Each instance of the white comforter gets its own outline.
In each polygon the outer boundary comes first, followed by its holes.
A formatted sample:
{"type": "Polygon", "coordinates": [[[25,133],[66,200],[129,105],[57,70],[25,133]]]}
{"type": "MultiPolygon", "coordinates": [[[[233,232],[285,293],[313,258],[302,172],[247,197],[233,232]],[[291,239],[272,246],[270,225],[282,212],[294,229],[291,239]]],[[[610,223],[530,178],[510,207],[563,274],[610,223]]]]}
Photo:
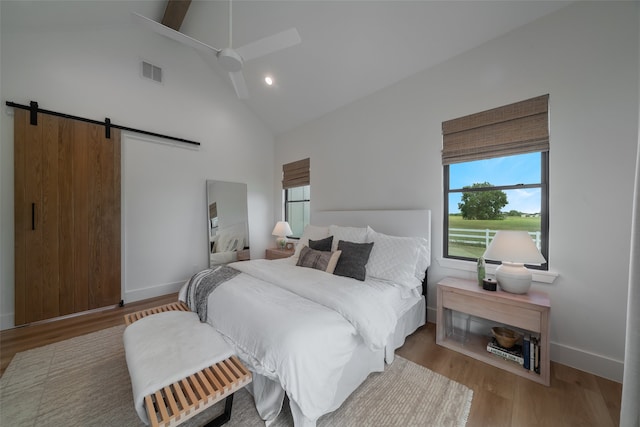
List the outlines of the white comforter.
{"type": "MultiPolygon", "coordinates": [[[[220,285],[208,299],[208,320],[237,350],[253,371],[278,382],[309,420],[314,420],[333,409],[334,397],[344,368],[351,358],[355,348],[363,342],[372,350],[383,349],[387,338],[396,326],[397,317],[388,299],[397,297],[388,291],[388,285],[372,284],[334,275],[308,268],[298,267],[286,260],[278,261],[254,260],[230,265],[244,273],[220,285]]],[[[259,407],[260,396],[255,396],[259,407]]],[[[184,300],[184,287],[180,297],[184,300]]]]}

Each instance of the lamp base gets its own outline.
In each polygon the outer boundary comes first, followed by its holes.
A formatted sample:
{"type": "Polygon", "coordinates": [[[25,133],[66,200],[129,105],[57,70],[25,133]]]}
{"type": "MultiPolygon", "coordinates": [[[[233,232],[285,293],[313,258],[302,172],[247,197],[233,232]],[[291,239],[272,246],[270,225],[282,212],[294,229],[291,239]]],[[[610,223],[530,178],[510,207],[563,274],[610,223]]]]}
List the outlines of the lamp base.
{"type": "Polygon", "coordinates": [[[501,289],[507,292],[517,294],[526,294],[531,286],[532,274],[522,263],[517,263],[503,262],[496,270],[496,279],[501,289]]]}
{"type": "Polygon", "coordinates": [[[279,237],[277,238],[276,239],[276,244],[279,249],[284,249],[286,245],[287,241],[287,238],[285,237],[279,237]]]}

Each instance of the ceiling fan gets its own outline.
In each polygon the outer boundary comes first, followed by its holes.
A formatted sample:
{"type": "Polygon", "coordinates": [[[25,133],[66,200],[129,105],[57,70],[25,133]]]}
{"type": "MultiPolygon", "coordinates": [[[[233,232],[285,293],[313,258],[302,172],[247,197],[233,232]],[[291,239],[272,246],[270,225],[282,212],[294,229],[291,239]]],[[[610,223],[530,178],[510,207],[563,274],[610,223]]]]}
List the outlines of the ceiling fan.
{"type": "Polygon", "coordinates": [[[292,28],[273,35],[262,38],[241,47],[232,48],[232,0],[229,0],[229,44],[227,48],[218,49],[137,13],[133,13],[134,17],[142,24],[155,32],[191,47],[209,56],[214,56],[224,70],[228,72],[238,98],[243,99],[248,98],[248,92],[242,70],[244,62],[261,57],[280,50],[299,44],[301,40],[296,28],[292,28]]]}

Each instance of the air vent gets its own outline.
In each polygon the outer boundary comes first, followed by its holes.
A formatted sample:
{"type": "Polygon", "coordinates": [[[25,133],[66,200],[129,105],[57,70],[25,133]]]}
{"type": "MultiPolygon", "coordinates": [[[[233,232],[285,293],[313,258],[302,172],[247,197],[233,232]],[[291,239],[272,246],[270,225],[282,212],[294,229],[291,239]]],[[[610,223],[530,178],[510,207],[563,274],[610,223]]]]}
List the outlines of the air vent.
{"type": "Polygon", "coordinates": [[[162,69],[154,65],[144,61],[142,61],[142,77],[153,80],[160,83],[162,82],[162,69]]]}

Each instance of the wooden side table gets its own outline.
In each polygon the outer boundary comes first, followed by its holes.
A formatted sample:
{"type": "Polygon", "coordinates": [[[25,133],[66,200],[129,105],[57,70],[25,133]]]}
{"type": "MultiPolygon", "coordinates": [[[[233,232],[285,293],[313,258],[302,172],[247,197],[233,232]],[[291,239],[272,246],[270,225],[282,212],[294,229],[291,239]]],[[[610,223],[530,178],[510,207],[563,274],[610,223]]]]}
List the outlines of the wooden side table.
{"type": "Polygon", "coordinates": [[[266,259],[270,260],[286,258],[290,257],[294,254],[295,250],[293,249],[268,248],[270,249],[266,249],[266,256],[265,254],[266,259]]]}
{"type": "Polygon", "coordinates": [[[450,349],[539,383],[550,386],[549,338],[550,332],[550,300],[544,292],[531,291],[527,294],[521,295],[513,294],[502,291],[486,291],[479,287],[476,281],[447,277],[438,283],[437,294],[437,310],[436,343],[450,349]],[[539,335],[539,358],[540,374],[527,370],[515,363],[489,353],[486,349],[489,340],[488,336],[475,334],[468,330],[469,319],[462,339],[456,339],[448,329],[452,311],[484,319],[497,326],[506,325],[539,335]]]}

